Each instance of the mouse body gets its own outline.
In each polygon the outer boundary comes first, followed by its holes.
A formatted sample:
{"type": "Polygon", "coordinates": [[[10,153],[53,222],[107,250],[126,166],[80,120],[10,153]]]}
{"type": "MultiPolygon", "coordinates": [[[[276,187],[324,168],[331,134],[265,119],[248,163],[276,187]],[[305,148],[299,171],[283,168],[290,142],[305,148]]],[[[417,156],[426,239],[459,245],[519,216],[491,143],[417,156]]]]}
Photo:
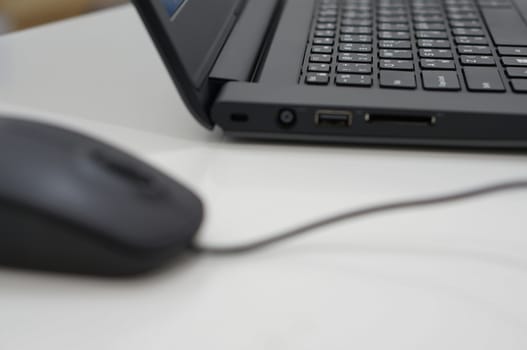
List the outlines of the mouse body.
{"type": "Polygon", "coordinates": [[[107,144],[75,132],[37,122],[2,117],[0,126],[0,264],[14,267],[96,275],[131,275],[146,272],[159,267],[190,247],[203,219],[203,205],[198,197],[179,183],[134,157],[107,144]]]}

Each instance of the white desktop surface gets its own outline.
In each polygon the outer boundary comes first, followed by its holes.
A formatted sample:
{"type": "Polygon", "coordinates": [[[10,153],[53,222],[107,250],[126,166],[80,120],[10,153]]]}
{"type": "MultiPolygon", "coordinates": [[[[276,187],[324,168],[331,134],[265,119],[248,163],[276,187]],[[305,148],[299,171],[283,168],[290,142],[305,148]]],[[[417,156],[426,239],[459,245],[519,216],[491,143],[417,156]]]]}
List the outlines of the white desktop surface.
{"type": "MultiPolygon", "coordinates": [[[[0,350],[166,349],[285,350],[301,349],[362,350],[527,349],[527,192],[517,192],[446,206],[389,214],[336,225],[272,249],[237,257],[197,257],[141,279],[111,280],[22,271],[0,268],[0,350]]],[[[204,244],[224,244],[248,241],[330,214],[383,201],[440,193],[506,179],[527,177],[527,154],[479,152],[235,142],[201,128],[184,108],[134,9],[130,5],[0,38],[0,110],[13,115],[48,121],[96,136],[132,152],[177,178],[201,195],[207,205],[207,216],[199,237],[204,244]]]]}

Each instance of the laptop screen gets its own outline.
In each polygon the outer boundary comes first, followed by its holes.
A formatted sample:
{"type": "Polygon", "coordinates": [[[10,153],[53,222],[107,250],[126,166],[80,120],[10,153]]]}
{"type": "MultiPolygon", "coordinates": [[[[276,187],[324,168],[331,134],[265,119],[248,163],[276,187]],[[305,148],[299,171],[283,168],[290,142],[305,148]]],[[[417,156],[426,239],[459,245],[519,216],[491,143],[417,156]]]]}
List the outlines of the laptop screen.
{"type": "Polygon", "coordinates": [[[155,0],[153,1],[174,49],[195,87],[199,88],[204,82],[219,52],[235,21],[235,13],[244,0],[155,0]]]}
{"type": "Polygon", "coordinates": [[[176,14],[178,10],[183,4],[185,0],[161,0],[164,5],[168,15],[172,19],[176,14]]]}

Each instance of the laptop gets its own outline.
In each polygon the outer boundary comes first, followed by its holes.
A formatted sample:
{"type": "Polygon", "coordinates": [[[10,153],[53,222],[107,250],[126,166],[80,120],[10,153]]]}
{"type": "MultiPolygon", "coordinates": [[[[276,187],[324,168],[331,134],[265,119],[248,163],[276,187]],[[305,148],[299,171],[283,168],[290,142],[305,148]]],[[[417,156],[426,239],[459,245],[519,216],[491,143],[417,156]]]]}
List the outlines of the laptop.
{"type": "Polygon", "coordinates": [[[135,4],[180,94],[195,118],[206,128],[220,127],[227,136],[247,138],[398,145],[525,148],[527,144],[527,1],[523,0],[134,0],[135,4]]]}

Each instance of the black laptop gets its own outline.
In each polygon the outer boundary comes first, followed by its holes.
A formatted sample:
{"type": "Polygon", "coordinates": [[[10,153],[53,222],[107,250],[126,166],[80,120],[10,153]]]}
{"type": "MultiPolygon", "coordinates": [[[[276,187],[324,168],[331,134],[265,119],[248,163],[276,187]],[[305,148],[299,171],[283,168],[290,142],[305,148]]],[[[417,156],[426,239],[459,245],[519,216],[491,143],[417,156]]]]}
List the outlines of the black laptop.
{"type": "Polygon", "coordinates": [[[188,108],[199,122],[207,128],[219,127],[228,135],[239,137],[380,144],[486,147],[527,147],[527,0],[134,0],[135,4],[173,79],[188,108]]]}

